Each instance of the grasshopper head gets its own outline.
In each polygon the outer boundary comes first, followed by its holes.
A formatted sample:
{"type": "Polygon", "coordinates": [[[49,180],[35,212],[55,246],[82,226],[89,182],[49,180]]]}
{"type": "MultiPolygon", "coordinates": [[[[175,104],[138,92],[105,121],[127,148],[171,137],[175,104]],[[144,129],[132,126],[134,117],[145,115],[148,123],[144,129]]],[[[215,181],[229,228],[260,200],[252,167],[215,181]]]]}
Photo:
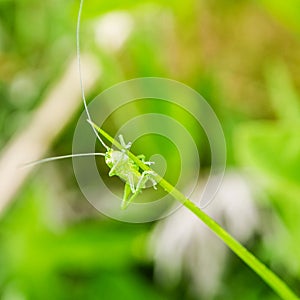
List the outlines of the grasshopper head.
{"type": "Polygon", "coordinates": [[[113,165],[113,159],[112,157],[113,149],[110,149],[106,152],[105,157],[105,161],[107,165],[111,168],[113,165]]]}
{"type": "Polygon", "coordinates": [[[123,152],[111,149],[110,149],[106,152],[105,157],[105,161],[107,165],[111,168],[118,162],[122,159],[122,153],[123,152]]]}

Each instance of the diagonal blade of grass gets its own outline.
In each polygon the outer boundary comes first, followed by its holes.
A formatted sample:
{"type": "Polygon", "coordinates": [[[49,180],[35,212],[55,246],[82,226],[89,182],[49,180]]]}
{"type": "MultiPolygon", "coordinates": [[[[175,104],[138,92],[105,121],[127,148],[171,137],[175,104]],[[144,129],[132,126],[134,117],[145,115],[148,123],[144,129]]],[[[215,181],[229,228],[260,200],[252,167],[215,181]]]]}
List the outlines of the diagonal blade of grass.
{"type": "MultiPolygon", "coordinates": [[[[289,300],[300,300],[294,293],[286,284],[286,283],[268,268],[257,258],[216,222],[196,205],[168,182],[156,173],[155,179],[162,188],[173,196],[177,200],[179,201],[203,222],[239,257],[269,285],[282,299],[289,300]]],[[[117,148],[120,150],[124,150],[129,157],[144,171],[153,170],[148,166],[146,165],[128,150],[123,148],[120,144],[101,128],[92,122],[89,122],[97,131],[117,148]]]]}

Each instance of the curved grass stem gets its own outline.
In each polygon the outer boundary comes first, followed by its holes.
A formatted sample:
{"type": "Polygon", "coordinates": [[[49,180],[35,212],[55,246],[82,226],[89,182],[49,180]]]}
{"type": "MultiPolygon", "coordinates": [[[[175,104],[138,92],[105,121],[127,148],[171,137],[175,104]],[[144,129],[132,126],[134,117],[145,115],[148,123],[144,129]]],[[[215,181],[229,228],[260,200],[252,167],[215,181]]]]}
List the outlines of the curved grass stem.
{"type": "MultiPolygon", "coordinates": [[[[177,200],[179,201],[203,222],[241,259],[255,272],[283,299],[288,300],[300,300],[297,296],[287,285],[287,284],[268,268],[257,258],[242,245],[221,226],[195,204],[174,187],[168,182],[156,173],[155,179],[162,188],[173,196],[177,200]]],[[[151,168],[138,159],[136,156],[129,151],[123,148],[121,145],[102,129],[95,124],[90,122],[95,129],[104,137],[116,147],[120,150],[125,150],[128,156],[144,171],[151,170],[151,168]]]]}

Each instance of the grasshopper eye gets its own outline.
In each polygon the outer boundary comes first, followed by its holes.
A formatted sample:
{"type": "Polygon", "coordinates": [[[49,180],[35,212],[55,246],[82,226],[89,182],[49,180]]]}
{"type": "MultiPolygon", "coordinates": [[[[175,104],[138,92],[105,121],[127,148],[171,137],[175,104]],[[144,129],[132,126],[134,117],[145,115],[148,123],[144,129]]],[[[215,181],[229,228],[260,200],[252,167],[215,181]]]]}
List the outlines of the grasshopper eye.
{"type": "Polygon", "coordinates": [[[106,155],[105,157],[105,161],[107,164],[111,164],[112,163],[112,159],[111,155],[106,155]]]}

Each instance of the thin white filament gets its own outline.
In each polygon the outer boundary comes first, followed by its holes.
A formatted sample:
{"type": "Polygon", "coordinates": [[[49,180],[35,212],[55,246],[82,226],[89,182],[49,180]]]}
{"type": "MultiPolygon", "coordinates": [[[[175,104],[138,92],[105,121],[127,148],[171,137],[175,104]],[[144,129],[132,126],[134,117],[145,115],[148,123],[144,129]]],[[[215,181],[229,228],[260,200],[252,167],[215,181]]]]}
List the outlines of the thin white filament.
{"type": "Polygon", "coordinates": [[[23,164],[22,167],[28,167],[33,166],[44,163],[49,162],[56,160],[66,159],[68,158],[79,157],[96,156],[105,156],[105,154],[103,153],[80,153],[78,154],[72,154],[60,156],[52,157],[43,159],[36,161],[31,162],[23,164]]]}
{"type": "MultiPolygon", "coordinates": [[[[80,27],[82,11],[83,4],[84,0],[81,0],[79,8],[77,21],[76,38],[77,57],[79,74],[80,87],[82,95],[82,98],[85,110],[89,121],[92,121],[88,109],[87,102],[85,96],[85,92],[84,88],[82,72],[81,63],[80,44],[80,27]]],[[[95,134],[101,143],[106,149],[107,150],[109,150],[109,148],[100,137],[98,133],[95,128],[91,126],[95,134]]]]}

